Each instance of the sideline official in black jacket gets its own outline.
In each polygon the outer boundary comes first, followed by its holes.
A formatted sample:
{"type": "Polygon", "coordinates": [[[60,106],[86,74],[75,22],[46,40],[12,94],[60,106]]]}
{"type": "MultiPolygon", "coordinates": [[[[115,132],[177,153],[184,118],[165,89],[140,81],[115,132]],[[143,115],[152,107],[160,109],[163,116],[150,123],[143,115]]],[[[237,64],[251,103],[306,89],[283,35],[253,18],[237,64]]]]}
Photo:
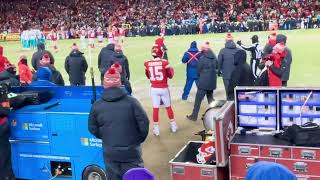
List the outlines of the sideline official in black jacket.
{"type": "Polygon", "coordinates": [[[69,56],[66,58],[65,63],[65,69],[69,76],[69,80],[71,85],[85,85],[86,78],[85,76],[86,70],[87,72],[88,65],[84,56],[82,52],[81,53],[75,45],[69,56]]]}
{"type": "Polygon", "coordinates": [[[101,85],[103,82],[103,77],[105,73],[111,66],[114,62],[115,50],[115,44],[108,44],[106,47],[102,48],[99,54],[98,59],[98,67],[101,74],[101,85]]]}
{"type": "Polygon", "coordinates": [[[200,107],[202,101],[205,95],[207,96],[208,103],[210,104],[213,100],[213,92],[216,88],[216,82],[217,78],[216,74],[217,68],[217,64],[218,64],[216,56],[213,52],[209,47],[209,42],[207,42],[202,48],[202,55],[198,63],[197,68],[198,76],[197,91],[193,111],[191,115],[187,116],[187,119],[194,121],[196,121],[197,120],[200,107]]]}
{"type": "Polygon", "coordinates": [[[253,75],[250,67],[248,63],[247,65],[246,59],[247,59],[246,53],[245,51],[240,49],[235,55],[235,70],[232,72],[230,81],[228,89],[228,93],[227,100],[232,101],[230,100],[234,100],[234,88],[237,86],[253,86],[255,77],[253,75]]]}
{"type": "Polygon", "coordinates": [[[107,179],[116,180],[122,180],[122,177],[126,171],[132,168],[141,167],[143,166],[143,161],[141,157],[142,154],[141,149],[141,145],[145,140],[148,134],[149,128],[149,120],[147,115],[138,101],[134,98],[127,95],[126,91],[120,88],[121,84],[120,74],[116,69],[110,68],[104,76],[104,80],[103,85],[105,88],[102,98],[94,103],[91,109],[89,116],[88,128],[93,135],[102,140],[104,158],[107,169],[107,179]]]}
{"type": "Polygon", "coordinates": [[[218,71],[219,75],[221,73],[225,87],[226,97],[228,93],[229,82],[231,78],[231,75],[235,68],[234,61],[234,57],[235,53],[240,49],[238,48],[237,48],[235,43],[234,43],[232,35],[229,33],[228,32],[226,39],[225,48],[222,49],[219,53],[218,58],[218,62],[219,66],[218,71]]]}

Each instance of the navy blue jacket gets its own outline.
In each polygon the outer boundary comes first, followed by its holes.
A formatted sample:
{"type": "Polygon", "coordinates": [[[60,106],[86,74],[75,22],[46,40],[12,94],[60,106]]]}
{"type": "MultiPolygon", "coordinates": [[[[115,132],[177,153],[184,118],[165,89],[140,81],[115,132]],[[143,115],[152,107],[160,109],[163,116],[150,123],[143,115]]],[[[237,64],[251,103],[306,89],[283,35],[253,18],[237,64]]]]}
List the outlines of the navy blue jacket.
{"type": "Polygon", "coordinates": [[[201,54],[198,49],[197,47],[197,43],[194,41],[193,41],[188,51],[184,53],[182,60],[183,63],[187,63],[187,70],[186,68],[187,73],[187,77],[190,78],[198,78],[198,74],[197,69],[199,59],[200,61],[201,54]],[[196,55],[194,59],[191,60],[192,56],[189,54],[196,55]]]}
{"type": "Polygon", "coordinates": [[[28,86],[57,86],[57,85],[47,80],[37,79],[39,80],[32,81],[32,83],[28,86]]]}

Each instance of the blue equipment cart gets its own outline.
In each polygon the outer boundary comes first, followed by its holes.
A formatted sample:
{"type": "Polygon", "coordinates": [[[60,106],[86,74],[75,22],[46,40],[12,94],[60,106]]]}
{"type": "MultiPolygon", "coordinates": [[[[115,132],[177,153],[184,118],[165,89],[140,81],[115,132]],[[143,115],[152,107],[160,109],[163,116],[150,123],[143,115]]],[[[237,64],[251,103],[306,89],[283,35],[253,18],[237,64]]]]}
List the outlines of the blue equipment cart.
{"type": "MultiPolygon", "coordinates": [[[[53,179],[58,180],[106,180],[106,176],[104,171],[105,167],[103,160],[102,145],[102,141],[94,137],[88,130],[88,116],[91,106],[91,102],[93,94],[91,86],[81,87],[73,87],[27,87],[13,88],[12,92],[21,92],[27,90],[50,90],[54,97],[48,102],[40,105],[32,105],[26,106],[11,113],[9,118],[11,123],[11,137],[10,141],[12,146],[12,161],[14,173],[18,179],[43,180],[53,179]]],[[[101,97],[102,87],[97,87],[97,96],[101,97]]]]}

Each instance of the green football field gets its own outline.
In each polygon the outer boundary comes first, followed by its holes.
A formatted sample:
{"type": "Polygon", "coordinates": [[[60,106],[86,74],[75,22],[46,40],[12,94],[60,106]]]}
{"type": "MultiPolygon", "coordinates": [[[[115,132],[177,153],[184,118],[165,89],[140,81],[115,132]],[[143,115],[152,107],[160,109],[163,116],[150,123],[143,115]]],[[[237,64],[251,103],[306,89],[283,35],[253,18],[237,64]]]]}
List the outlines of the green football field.
{"type": "MultiPolygon", "coordinates": [[[[288,41],[287,46],[292,49],[293,57],[293,61],[291,75],[289,83],[290,86],[316,86],[320,85],[317,75],[319,74],[320,66],[320,29],[314,30],[306,30],[284,31],[277,33],[282,33],[288,36],[288,41]]],[[[174,78],[171,82],[171,86],[183,86],[185,79],[185,66],[180,63],[183,52],[188,49],[191,41],[197,41],[199,44],[207,40],[211,42],[211,46],[216,54],[218,56],[219,51],[224,45],[224,40],[225,34],[208,34],[206,35],[196,35],[176,36],[166,37],[165,42],[168,48],[168,52],[170,63],[174,67],[176,74],[174,78]]],[[[135,86],[147,86],[148,84],[144,76],[143,63],[146,59],[151,58],[150,53],[150,49],[154,42],[155,37],[139,37],[135,38],[126,38],[125,41],[124,52],[127,56],[129,60],[131,73],[132,74],[131,83],[135,86]]],[[[80,40],[62,40],[57,43],[60,49],[58,53],[54,53],[57,68],[62,73],[67,84],[68,84],[68,76],[64,69],[64,62],[71,49],[72,43],[76,42],[80,46],[80,40]]],[[[4,54],[8,57],[11,62],[17,63],[18,59],[21,54],[26,54],[30,61],[34,50],[22,50],[19,42],[1,42],[0,45],[4,47],[4,54]]],[[[251,36],[258,33],[261,44],[265,44],[269,32],[253,32],[251,33],[233,33],[235,40],[242,40],[242,42],[249,45],[251,36]]],[[[96,47],[92,53],[92,64],[95,70],[95,76],[99,84],[99,73],[97,67],[97,57],[100,51],[101,47],[96,47]]],[[[84,52],[89,65],[89,56],[88,49],[82,51],[84,52]]],[[[90,81],[89,70],[87,73],[87,85],[90,81]]],[[[47,49],[51,50],[49,41],[47,44],[47,49]]],[[[248,61],[250,56],[248,52],[248,61]]],[[[221,83],[221,78],[219,82],[221,83]]]]}

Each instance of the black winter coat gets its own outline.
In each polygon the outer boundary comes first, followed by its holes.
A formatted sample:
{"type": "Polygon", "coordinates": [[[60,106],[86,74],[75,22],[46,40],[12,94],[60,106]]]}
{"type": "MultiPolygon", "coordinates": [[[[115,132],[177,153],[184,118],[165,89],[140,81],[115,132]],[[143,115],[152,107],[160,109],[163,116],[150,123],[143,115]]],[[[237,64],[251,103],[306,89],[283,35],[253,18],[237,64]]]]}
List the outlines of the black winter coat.
{"type": "Polygon", "coordinates": [[[99,54],[98,59],[98,67],[101,74],[103,74],[110,68],[114,61],[113,60],[115,59],[113,59],[115,55],[115,50],[114,52],[115,45],[113,44],[108,44],[106,47],[102,48],[99,54]]]}
{"type": "Polygon", "coordinates": [[[228,95],[227,100],[234,100],[234,88],[237,86],[253,86],[254,84],[254,77],[251,69],[249,64],[247,64],[246,59],[246,52],[243,50],[239,50],[235,55],[235,69],[232,73],[228,89],[228,95]]]}
{"type": "MultiPolygon", "coordinates": [[[[289,80],[291,67],[292,61],[292,54],[290,49],[286,47],[286,56],[283,58],[281,66],[280,71],[276,71],[278,70],[273,66],[271,66],[273,72],[280,76],[282,81],[287,81],[289,80]]],[[[278,34],[276,39],[277,43],[281,43],[282,42],[286,44],[287,40],[287,38],[286,36],[282,34],[278,34]]]]}
{"type": "Polygon", "coordinates": [[[134,160],[141,157],[140,144],[144,142],[148,134],[149,128],[149,120],[147,115],[138,101],[134,98],[130,96],[121,88],[114,87],[112,88],[105,89],[102,98],[94,103],[91,109],[89,116],[88,127],[90,132],[96,137],[102,140],[103,144],[104,158],[106,158],[120,162],[126,162],[134,160]]]}
{"type": "Polygon", "coordinates": [[[83,57],[83,53],[78,50],[73,50],[67,58],[66,57],[65,64],[65,69],[68,74],[69,74],[69,78],[70,84],[85,84],[86,77],[85,76],[86,70],[87,72],[88,65],[84,56],[83,57]]]}
{"type": "Polygon", "coordinates": [[[273,72],[277,75],[280,76],[282,81],[288,81],[290,76],[290,72],[292,60],[292,56],[291,51],[289,48],[286,48],[286,55],[283,59],[281,65],[281,67],[280,68],[276,68],[274,65],[270,66],[270,67],[272,71],[273,72]]]}
{"type": "Polygon", "coordinates": [[[198,87],[199,89],[208,90],[212,90],[216,89],[216,83],[217,75],[216,77],[217,62],[218,64],[216,56],[212,51],[210,48],[208,51],[206,51],[202,52],[202,55],[198,63],[197,68],[199,78],[198,81],[198,87]]]}
{"type": "Polygon", "coordinates": [[[6,70],[0,73],[0,84],[3,83],[8,83],[12,86],[18,86],[20,85],[19,76],[16,75],[12,73],[8,72],[8,70],[6,70]]]}
{"type": "Polygon", "coordinates": [[[45,50],[45,45],[43,43],[39,43],[37,46],[38,48],[37,52],[34,53],[32,57],[31,64],[32,62],[32,67],[36,70],[41,66],[40,64],[40,60],[41,60],[44,54],[48,54],[50,58],[50,64],[54,64],[54,60],[55,61],[53,56],[50,51],[45,50]]]}
{"type": "Polygon", "coordinates": [[[225,48],[223,48],[220,52],[218,56],[218,63],[219,65],[218,72],[221,72],[222,74],[223,79],[231,79],[231,75],[235,68],[234,61],[234,57],[235,53],[240,49],[238,48],[237,48],[235,43],[232,41],[227,41],[225,44],[225,48]]]}
{"type": "Polygon", "coordinates": [[[126,56],[124,55],[122,51],[118,51],[120,52],[115,52],[114,56],[113,63],[117,62],[122,66],[122,70],[123,74],[127,80],[130,80],[130,73],[128,60],[126,56]]]}

